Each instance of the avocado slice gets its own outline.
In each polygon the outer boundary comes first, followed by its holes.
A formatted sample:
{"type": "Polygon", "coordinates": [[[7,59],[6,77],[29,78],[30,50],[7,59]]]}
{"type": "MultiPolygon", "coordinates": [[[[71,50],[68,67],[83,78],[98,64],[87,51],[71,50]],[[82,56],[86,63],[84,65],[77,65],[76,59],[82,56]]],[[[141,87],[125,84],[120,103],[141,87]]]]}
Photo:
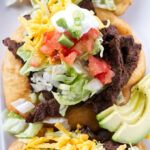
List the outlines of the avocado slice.
{"type": "Polygon", "coordinates": [[[105,118],[99,122],[99,126],[108,130],[111,132],[115,132],[119,127],[122,123],[126,122],[130,124],[132,124],[138,121],[138,120],[141,116],[143,112],[145,104],[145,102],[146,101],[142,100],[140,101],[139,101],[136,107],[132,112],[131,114],[126,116],[127,115],[122,115],[117,109],[113,112],[110,114],[105,118]]]}
{"type": "Polygon", "coordinates": [[[112,113],[104,119],[103,120],[99,122],[99,126],[102,128],[109,130],[111,132],[115,132],[119,127],[123,121],[123,119],[120,114],[116,111],[115,111],[112,113]]]}
{"type": "Polygon", "coordinates": [[[58,41],[59,44],[64,45],[64,46],[69,48],[73,46],[74,44],[75,43],[71,40],[70,39],[69,37],[64,34],[62,34],[58,41]]]}
{"type": "Polygon", "coordinates": [[[112,137],[113,140],[117,142],[131,144],[135,144],[142,140],[150,131],[150,116],[149,118],[150,110],[150,74],[145,77],[137,84],[132,88],[132,92],[130,100],[125,106],[117,106],[115,105],[111,107],[97,115],[97,119],[99,122],[100,127],[104,128],[112,132],[115,132],[113,136],[112,137]]]}
{"type": "Polygon", "coordinates": [[[115,108],[113,108],[117,106],[114,106],[116,105],[112,106],[98,114],[96,117],[97,120],[99,121],[105,118],[109,115],[114,112],[115,108]]]}
{"type": "Polygon", "coordinates": [[[141,118],[139,118],[139,122],[138,120],[135,124],[130,124],[124,123],[117,131],[113,136],[112,139],[115,141],[122,143],[135,144],[137,143],[146,137],[146,136],[150,131],[150,116],[149,118],[150,110],[150,93],[145,94],[147,95],[143,95],[142,99],[145,99],[146,101],[145,105],[145,109],[141,118]]]}
{"type": "Polygon", "coordinates": [[[126,115],[132,112],[133,110],[136,106],[138,101],[139,95],[140,94],[136,92],[138,91],[134,91],[132,95],[131,96],[130,100],[127,104],[123,106],[119,106],[117,107],[119,112],[122,114],[126,115]]]}

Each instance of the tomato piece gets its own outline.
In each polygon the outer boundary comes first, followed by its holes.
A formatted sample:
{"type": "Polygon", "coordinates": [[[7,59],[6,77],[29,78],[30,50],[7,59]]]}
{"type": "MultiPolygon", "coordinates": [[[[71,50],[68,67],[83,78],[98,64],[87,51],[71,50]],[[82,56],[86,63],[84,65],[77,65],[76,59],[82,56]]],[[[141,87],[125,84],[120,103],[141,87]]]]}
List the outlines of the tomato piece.
{"type": "Polygon", "coordinates": [[[44,33],[44,37],[43,42],[44,44],[48,42],[48,40],[49,40],[54,36],[55,32],[54,29],[53,31],[47,32],[44,33]]]}
{"type": "Polygon", "coordinates": [[[41,63],[42,62],[42,58],[41,58],[37,56],[33,56],[35,55],[31,56],[30,62],[30,66],[34,67],[38,67],[41,63]]]}
{"type": "Polygon", "coordinates": [[[72,49],[77,51],[79,55],[82,55],[83,52],[86,51],[84,46],[80,40],[72,49]]]}
{"type": "Polygon", "coordinates": [[[70,66],[72,66],[78,54],[74,51],[75,52],[72,52],[67,56],[63,58],[63,59],[67,65],[68,64],[70,66]]]}
{"type": "Polygon", "coordinates": [[[99,37],[100,33],[97,29],[93,28],[91,28],[88,32],[89,37],[90,37],[94,40],[95,40],[99,37]]]}
{"type": "Polygon", "coordinates": [[[39,48],[39,50],[40,52],[47,55],[51,55],[53,53],[54,49],[46,44],[42,46],[39,48]]]}
{"type": "Polygon", "coordinates": [[[103,85],[108,84],[112,82],[112,78],[116,75],[115,74],[112,70],[110,70],[106,73],[102,73],[95,76],[95,78],[99,79],[100,81],[103,85]]]}
{"type": "Polygon", "coordinates": [[[88,51],[90,54],[94,48],[94,40],[90,38],[83,40],[81,40],[82,45],[85,47],[86,51],[88,51]]]}
{"type": "Polygon", "coordinates": [[[91,55],[89,55],[89,66],[88,64],[89,73],[93,76],[95,76],[99,74],[108,72],[109,71],[111,67],[103,60],[100,60],[91,55]]]}

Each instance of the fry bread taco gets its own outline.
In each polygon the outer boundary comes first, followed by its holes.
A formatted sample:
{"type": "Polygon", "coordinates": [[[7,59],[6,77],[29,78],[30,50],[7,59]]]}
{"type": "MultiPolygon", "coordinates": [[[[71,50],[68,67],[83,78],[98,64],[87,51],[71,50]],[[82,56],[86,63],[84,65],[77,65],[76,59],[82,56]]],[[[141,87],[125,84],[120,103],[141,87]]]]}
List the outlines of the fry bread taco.
{"type": "Polygon", "coordinates": [[[3,84],[6,106],[8,110],[5,114],[4,128],[19,139],[10,146],[9,150],[22,149],[79,149],[121,150],[132,148],[142,150],[147,149],[140,142],[149,133],[150,127],[146,122],[150,105],[148,99],[148,92],[150,79],[149,75],[142,79],[145,72],[145,59],[143,50],[141,45],[127,23],[117,17],[112,13],[106,13],[100,9],[95,9],[96,16],[93,11],[82,8],[74,4],[70,0],[62,1],[48,1],[47,3],[36,0],[33,6],[34,10],[31,14],[18,18],[22,26],[17,29],[12,38],[6,38],[3,42],[8,48],[5,54],[2,69],[3,84]]]}

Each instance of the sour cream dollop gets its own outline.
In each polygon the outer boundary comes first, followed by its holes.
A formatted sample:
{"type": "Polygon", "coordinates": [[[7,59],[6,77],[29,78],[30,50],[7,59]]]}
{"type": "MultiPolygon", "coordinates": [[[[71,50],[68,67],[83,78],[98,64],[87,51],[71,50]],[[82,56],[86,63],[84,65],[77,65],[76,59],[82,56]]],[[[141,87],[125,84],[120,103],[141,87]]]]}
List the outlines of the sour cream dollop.
{"type": "Polygon", "coordinates": [[[98,21],[91,12],[86,9],[81,8],[74,4],[70,4],[66,9],[67,10],[60,11],[55,14],[56,15],[53,15],[51,19],[57,31],[61,32],[65,32],[67,30],[61,27],[56,24],[56,21],[60,19],[60,18],[64,18],[66,21],[68,27],[71,27],[74,23],[73,16],[73,12],[77,10],[81,11],[84,15],[84,19],[82,21],[82,32],[81,36],[86,33],[92,28],[96,28],[97,29],[99,28],[99,24],[98,21]]]}

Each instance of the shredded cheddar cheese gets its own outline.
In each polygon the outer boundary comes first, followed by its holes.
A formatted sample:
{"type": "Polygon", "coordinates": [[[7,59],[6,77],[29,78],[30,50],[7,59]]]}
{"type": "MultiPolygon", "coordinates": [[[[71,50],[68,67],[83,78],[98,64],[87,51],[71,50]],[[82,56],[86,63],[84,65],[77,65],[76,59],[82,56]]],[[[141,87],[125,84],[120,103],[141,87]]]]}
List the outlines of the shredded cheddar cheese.
{"type": "MultiPolygon", "coordinates": [[[[102,144],[99,143],[95,140],[89,140],[89,136],[85,134],[77,133],[79,134],[73,133],[72,133],[68,131],[60,124],[56,124],[55,127],[56,127],[60,130],[62,134],[60,136],[56,135],[55,134],[51,136],[41,137],[35,137],[28,142],[25,147],[25,150],[37,149],[37,150],[42,148],[46,149],[51,148],[49,149],[66,150],[104,150],[102,144]],[[52,141],[54,142],[51,142],[52,141]]],[[[53,129],[48,129],[48,132],[53,133],[53,129]]]]}
{"type": "Polygon", "coordinates": [[[148,134],[145,138],[146,140],[150,140],[150,134],[148,134]]]}

